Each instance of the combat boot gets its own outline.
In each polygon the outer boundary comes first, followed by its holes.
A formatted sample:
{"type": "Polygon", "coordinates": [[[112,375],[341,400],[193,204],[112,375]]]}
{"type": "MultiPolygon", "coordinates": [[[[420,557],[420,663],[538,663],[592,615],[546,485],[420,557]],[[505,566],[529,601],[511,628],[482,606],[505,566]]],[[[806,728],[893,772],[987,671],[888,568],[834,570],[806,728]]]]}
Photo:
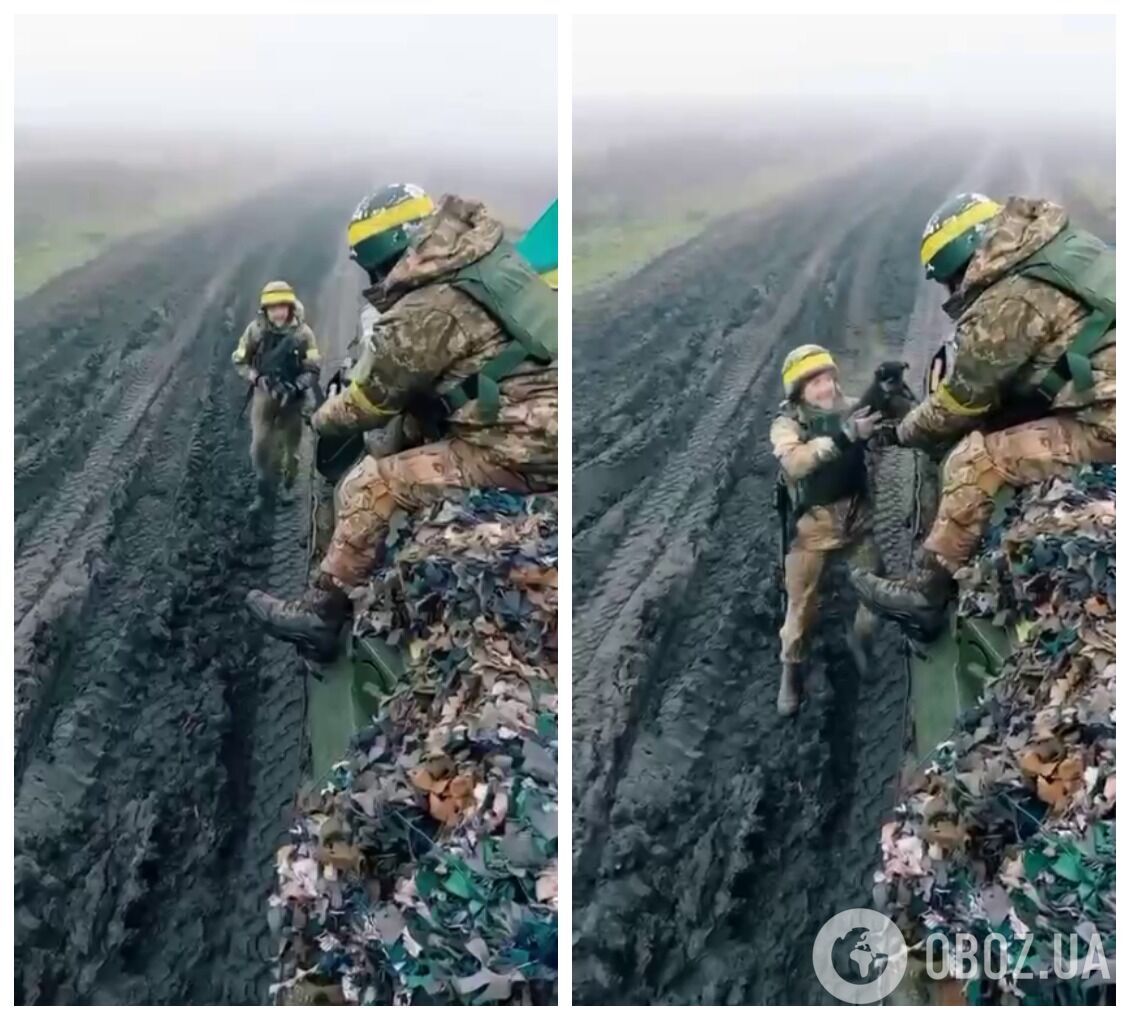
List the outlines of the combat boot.
{"type": "Polygon", "coordinates": [[[262,478],[257,481],[256,495],[248,509],[249,514],[252,518],[256,519],[272,510],[275,502],[275,484],[269,479],[262,478]]]}
{"type": "Polygon", "coordinates": [[[351,605],[348,595],[323,573],[299,600],[286,601],[259,590],[253,590],[248,593],[246,599],[249,610],[271,636],[296,645],[302,653],[319,662],[331,662],[336,656],[341,628],[350,615],[351,605]]]}
{"type": "Polygon", "coordinates": [[[283,506],[292,506],[295,501],[294,491],[298,470],[297,459],[287,462],[284,466],[282,474],[282,486],[275,496],[276,502],[283,506]]]}
{"type": "Polygon", "coordinates": [[[920,550],[916,556],[914,567],[904,579],[888,579],[856,569],[852,572],[851,582],[863,603],[877,614],[894,620],[914,638],[928,642],[940,634],[945,625],[947,607],[956,590],[956,585],[949,571],[934,554],[926,550],[920,550]]]}
{"type": "Polygon", "coordinates": [[[777,713],[785,718],[795,715],[799,708],[801,693],[800,663],[783,662],[782,666],[780,684],[777,699],[777,713]]]}

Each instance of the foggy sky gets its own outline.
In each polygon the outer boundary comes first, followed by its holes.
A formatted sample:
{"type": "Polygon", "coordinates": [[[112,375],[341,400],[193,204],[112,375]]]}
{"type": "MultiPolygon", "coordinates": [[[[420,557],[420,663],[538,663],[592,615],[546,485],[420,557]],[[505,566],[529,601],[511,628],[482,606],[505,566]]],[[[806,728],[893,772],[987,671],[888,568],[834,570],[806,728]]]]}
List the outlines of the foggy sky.
{"type": "Polygon", "coordinates": [[[1115,31],[1113,17],[1024,16],[1004,17],[956,13],[945,16],[811,16],[578,18],[574,24],[573,85],[576,111],[597,114],[608,99],[654,106],[667,102],[680,106],[721,98],[754,100],[778,109],[827,101],[839,106],[893,107],[930,117],[957,114],[987,119],[1025,115],[1106,123],[1113,132],[1115,31]]]}
{"type": "Polygon", "coordinates": [[[379,16],[112,16],[20,17],[16,18],[15,117],[16,127],[215,132],[285,140],[296,149],[341,145],[341,149],[392,146],[494,151],[552,161],[556,159],[556,26],[553,17],[379,16]]]}

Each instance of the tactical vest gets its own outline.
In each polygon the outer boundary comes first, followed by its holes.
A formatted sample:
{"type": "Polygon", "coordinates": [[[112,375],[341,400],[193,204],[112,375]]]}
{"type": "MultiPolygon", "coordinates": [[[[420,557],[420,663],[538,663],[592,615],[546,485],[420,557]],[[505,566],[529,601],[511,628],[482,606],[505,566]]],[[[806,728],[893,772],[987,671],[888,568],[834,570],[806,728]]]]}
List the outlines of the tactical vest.
{"type": "Polygon", "coordinates": [[[298,325],[294,325],[282,332],[269,327],[264,330],[257,350],[251,364],[259,374],[274,382],[294,383],[302,371],[303,357],[298,325]]]}
{"type": "MultiPolygon", "coordinates": [[[[864,444],[854,443],[846,448],[842,448],[838,456],[822,464],[800,480],[786,479],[794,511],[798,515],[818,506],[827,506],[846,497],[865,494],[867,487],[867,475],[864,444]]],[[[782,413],[801,425],[804,442],[823,436],[835,439],[843,435],[844,414],[840,412],[824,412],[787,402],[782,407],[782,413]]]]}
{"type": "Polygon", "coordinates": [[[1010,274],[1041,280],[1085,305],[1091,312],[1074,340],[1036,387],[1050,403],[1070,380],[1081,394],[1093,389],[1094,381],[1091,359],[1095,353],[1116,341],[1111,330],[1115,323],[1115,250],[1095,235],[1068,225],[1049,242],[1011,270],[1010,274]]]}
{"type": "Polygon", "coordinates": [[[508,335],[510,342],[474,374],[438,395],[444,417],[449,417],[470,401],[477,400],[482,419],[489,424],[497,418],[500,402],[499,382],[515,373],[526,362],[547,366],[553,362],[557,351],[557,301],[555,293],[521,256],[509,242],[501,241],[489,254],[458,271],[446,281],[465,293],[488,312],[508,335]]]}

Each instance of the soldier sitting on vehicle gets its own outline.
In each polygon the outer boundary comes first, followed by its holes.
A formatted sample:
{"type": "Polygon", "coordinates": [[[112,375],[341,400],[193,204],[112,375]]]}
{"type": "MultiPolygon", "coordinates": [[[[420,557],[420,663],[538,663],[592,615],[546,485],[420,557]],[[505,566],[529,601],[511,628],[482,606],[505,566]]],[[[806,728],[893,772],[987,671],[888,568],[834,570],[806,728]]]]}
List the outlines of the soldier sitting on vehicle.
{"type": "MultiPolygon", "coordinates": [[[[801,698],[801,671],[807,650],[807,638],[816,620],[820,579],[829,554],[836,554],[881,573],[882,557],[873,536],[864,445],[878,427],[881,415],[866,407],[851,412],[852,404],[840,390],[836,365],[828,350],[817,345],[804,345],[791,351],[783,362],[782,377],[786,398],[770,430],[773,452],[782,469],[779,484],[788,495],[783,511],[791,516],[784,567],[787,610],[780,633],[782,670],[776,708],[783,717],[796,714],[801,698]]],[[[870,612],[860,605],[848,635],[848,644],[861,675],[867,668],[867,647],[875,620],[870,612]]]]}
{"type": "Polygon", "coordinates": [[[390,519],[398,508],[413,510],[442,498],[453,489],[492,486],[523,492],[555,490],[557,483],[557,426],[556,299],[552,291],[502,237],[502,227],[477,203],[446,195],[435,207],[423,190],[411,185],[389,185],[361,202],[347,231],[352,256],[368,273],[371,285],[365,295],[379,310],[347,388],[322,404],[311,421],[320,438],[356,435],[385,424],[406,411],[428,429],[430,441],[409,450],[377,458],[366,453],[341,481],[336,492],[336,522],[329,548],[302,599],[287,602],[257,590],[248,594],[249,609],[271,635],[300,645],[311,657],[331,659],[351,607],[349,592],[364,585],[375,566],[390,519]]]}
{"type": "Polygon", "coordinates": [[[959,440],[943,463],[940,500],[934,524],[908,577],[888,580],[860,570],[852,578],[860,597],[877,612],[895,619],[924,639],[937,634],[944,624],[947,606],[955,591],[954,573],[972,558],[992,511],[994,496],[1005,486],[1021,486],[1068,473],[1078,465],[1115,461],[1115,258],[1113,249],[1094,236],[1070,225],[1065,210],[1049,201],[1011,198],[1003,207],[981,195],[963,193],[945,204],[933,214],[922,237],[921,258],[927,277],[943,283],[950,295],[943,307],[956,322],[952,371],[898,426],[895,440],[905,447],[932,448],[959,440]]]}
{"type": "Polygon", "coordinates": [[[318,379],[320,357],[313,331],[304,321],[304,310],[290,285],[284,281],[271,281],[262,289],[259,314],[245,329],[232,356],[239,374],[254,387],[251,403],[252,439],[250,453],[257,480],[257,493],[251,508],[252,514],[258,514],[270,505],[276,493],[280,476],[287,491],[291,490],[296,480],[304,394],[318,379]]]}

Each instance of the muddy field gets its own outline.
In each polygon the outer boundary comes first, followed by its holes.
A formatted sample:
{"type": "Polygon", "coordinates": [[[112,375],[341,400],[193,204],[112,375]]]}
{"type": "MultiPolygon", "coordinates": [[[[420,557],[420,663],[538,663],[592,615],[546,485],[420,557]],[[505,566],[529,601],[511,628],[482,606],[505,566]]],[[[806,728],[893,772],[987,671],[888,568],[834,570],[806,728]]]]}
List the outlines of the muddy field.
{"type": "Polygon", "coordinates": [[[286,647],[260,642],[243,611],[243,595],[253,585],[296,595],[304,579],[307,530],[304,478],[295,501],[255,529],[246,518],[254,488],[247,453],[250,425],[238,413],[246,391],[230,365],[230,354],[264,281],[285,276],[300,293],[327,355],[349,338],[361,281],[342,250],[343,225],[363,182],[326,181],[262,198],[172,237],[129,243],[58,279],[16,306],[15,571],[16,679],[15,923],[17,1003],[255,1003],[264,1001],[274,947],[267,928],[266,897],[272,879],[273,854],[303,767],[304,665],[286,647]]]}
{"type": "MultiPolygon", "coordinates": [[[[905,738],[907,671],[901,641],[891,628],[881,631],[869,677],[856,676],[842,639],[849,608],[834,574],[807,681],[807,700],[795,720],[781,721],[774,711],[778,666],[777,524],[771,498],[776,468],[766,438],[779,399],[779,363],[793,345],[816,341],[831,347],[857,393],[879,359],[900,356],[912,363],[915,385],[945,323],[938,292],[920,283],[916,245],[925,219],[941,199],[956,189],[1078,197],[1046,160],[1001,149],[930,163],[911,153],[817,188],[765,215],[739,217],[667,254],[612,291],[585,298],[574,317],[574,994],[578,1002],[828,1004],[811,968],[811,943],[822,922],[840,909],[868,905],[880,820],[892,801],[905,738]]],[[[909,553],[905,530],[913,466],[906,452],[887,454],[879,473],[878,529],[889,565],[901,569],[909,553]]],[[[1075,204],[1080,222],[1096,228],[1094,210],[1075,204]]]]}

